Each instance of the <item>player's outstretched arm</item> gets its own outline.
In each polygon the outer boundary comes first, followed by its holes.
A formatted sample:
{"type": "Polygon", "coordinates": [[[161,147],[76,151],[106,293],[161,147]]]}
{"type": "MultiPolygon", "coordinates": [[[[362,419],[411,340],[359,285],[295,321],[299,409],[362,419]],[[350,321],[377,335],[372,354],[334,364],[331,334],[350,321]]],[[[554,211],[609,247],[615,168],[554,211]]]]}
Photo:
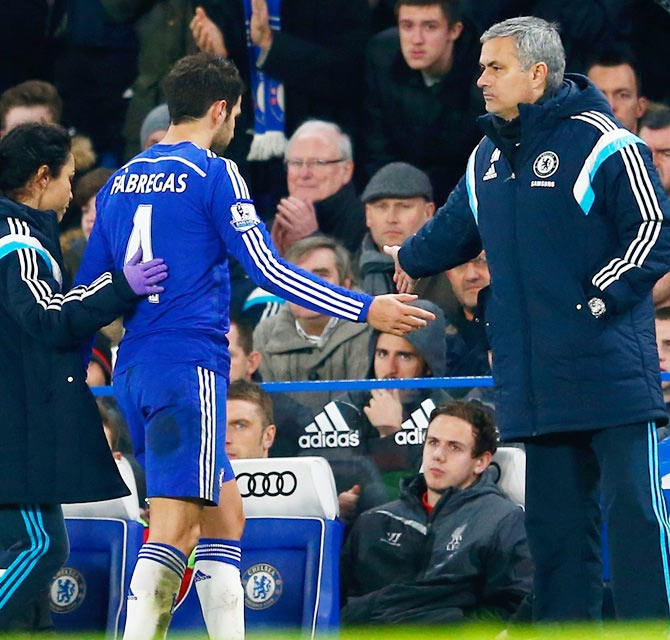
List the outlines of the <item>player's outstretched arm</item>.
{"type": "Polygon", "coordinates": [[[408,304],[417,299],[416,295],[400,293],[375,296],[368,310],[367,321],[372,327],[382,332],[402,336],[412,331],[425,326],[436,318],[433,313],[418,307],[408,304]]]}

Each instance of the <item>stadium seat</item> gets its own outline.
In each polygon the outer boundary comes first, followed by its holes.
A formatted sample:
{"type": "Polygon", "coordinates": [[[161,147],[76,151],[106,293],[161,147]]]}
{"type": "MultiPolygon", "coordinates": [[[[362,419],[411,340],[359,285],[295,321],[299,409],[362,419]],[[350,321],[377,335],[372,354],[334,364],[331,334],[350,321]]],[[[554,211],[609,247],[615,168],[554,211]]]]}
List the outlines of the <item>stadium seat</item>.
{"type": "MultiPolygon", "coordinates": [[[[243,550],[241,571],[245,594],[245,616],[248,630],[302,628],[304,637],[314,638],[317,633],[336,631],[339,623],[339,557],[342,540],[343,525],[336,519],[339,511],[334,481],[329,465],[323,458],[299,457],[232,461],[243,500],[247,521],[242,543],[243,550]]],[[[188,631],[205,631],[195,587],[191,584],[185,596],[177,606],[170,630],[172,635],[188,631]]]]}
{"type": "Polygon", "coordinates": [[[137,555],[143,540],[144,528],[140,523],[113,518],[93,518],[67,517],[66,523],[70,544],[70,554],[65,564],[53,580],[50,591],[51,608],[53,612],[54,623],[58,631],[105,631],[109,640],[121,635],[125,618],[125,598],[137,555]]]}
{"type": "Polygon", "coordinates": [[[525,504],[525,476],[526,458],[524,449],[516,447],[499,447],[496,452],[489,467],[496,473],[495,481],[500,487],[503,492],[515,503],[523,507],[525,504]]]}

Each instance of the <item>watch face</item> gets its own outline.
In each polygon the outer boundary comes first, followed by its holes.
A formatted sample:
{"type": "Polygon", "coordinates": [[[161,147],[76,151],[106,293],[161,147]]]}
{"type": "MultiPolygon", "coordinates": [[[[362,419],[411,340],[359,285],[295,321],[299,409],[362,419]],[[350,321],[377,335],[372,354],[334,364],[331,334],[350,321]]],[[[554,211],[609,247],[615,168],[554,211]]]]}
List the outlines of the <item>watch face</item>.
{"type": "Polygon", "coordinates": [[[588,305],[591,312],[594,317],[598,317],[604,314],[606,310],[606,306],[603,300],[599,298],[595,297],[589,300],[588,305]]]}

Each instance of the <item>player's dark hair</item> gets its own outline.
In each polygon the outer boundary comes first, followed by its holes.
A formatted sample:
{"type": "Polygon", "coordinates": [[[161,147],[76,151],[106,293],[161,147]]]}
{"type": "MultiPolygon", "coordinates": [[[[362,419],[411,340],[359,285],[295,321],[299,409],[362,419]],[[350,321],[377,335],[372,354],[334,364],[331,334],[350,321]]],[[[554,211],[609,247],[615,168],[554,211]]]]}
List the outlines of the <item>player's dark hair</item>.
{"type": "Polygon", "coordinates": [[[654,130],[664,129],[670,127],[670,108],[663,106],[659,106],[655,108],[648,109],[640,121],[639,128],[645,127],[654,130]]]}
{"type": "Polygon", "coordinates": [[[274,419],[272,401],[268,393],[263,390],[257,383],[251,382],[243,379],[239,379],[231,383],[228,390],[227,400],[241,400],[249,402],[253,404],[258,408],[261,419],[263,429],[274,423],[274,419]]]}
{"type": "Polygon", "coordinates": [[[0,140],[0,192],[7,197],[15,199],[35,175],[40,167],[44,165],[48,167],[50,175],[55,178],[59,176],[68,159],[71,148],[71,138],[65,129],[58,125],[30,123],[26,123],[14,128],[0,140]]]}
{"type": "Polygon", "coordinates": [[[6,124],[5,119],[9,110],[15,107],[23,107],[44,106],[48,108],[52,115],[52,119],[54,123],[60,122],[62,107],[62,101],[55,87],[50,83],[40,80],[28,80],[12,87],[3,92],[0,98],[0,126],[4,129],[6,124]]]}
{"type": "Polygon", "coordinates": [[[253,327],[249,324],[237,317],[231,317],[230,324],[232,328],[233,323],[237,329],[239,345],[242,349],[243,353],[247,356],[253,351],[253,327]]]}
{"type": "Polygon", "coordinates": [[[637,96],[639,97],[643,95],[642,88],[642,80],[639,69],[638,62],[632,50],[625,46],[616,46],[601,50],[594,54],[588,61],[586,65],[586,73],[588,73],[593,66],[614,67],[624,65],[628,65],[633,70],[636,84],[637,96]]]}
{"type": "Polygon", "coordinates": [[[448,23],[451,25],[463,20],[463,10],[460,0],[397,0],[395,7],[396,17],[401,6],[429,6],[438,5],[441,9],[448,23]]]}
{"type": "Polygon", "coordinates": [[[496,453],[499,437],[498,431],[490,410],[477,401],[456,400],[445,405],[441,405],[433,410],[430,416],[430,424],[439,416],[450,416],[462,419],[472,426],[475,443],[471,457],[476,458],[488,451],[492,454],[496,453]]]}
{"type": "Polygon", "coordinates": [[[226,100],[226,111],[229,115],[244,90],[244,84],[234,63],[222,57],[202,52],[197,54],[186,56],[177,61],[166,77],[163,85],[171,121],[174,125],[203,117],[212,104],[220,100],[226,100]]]}

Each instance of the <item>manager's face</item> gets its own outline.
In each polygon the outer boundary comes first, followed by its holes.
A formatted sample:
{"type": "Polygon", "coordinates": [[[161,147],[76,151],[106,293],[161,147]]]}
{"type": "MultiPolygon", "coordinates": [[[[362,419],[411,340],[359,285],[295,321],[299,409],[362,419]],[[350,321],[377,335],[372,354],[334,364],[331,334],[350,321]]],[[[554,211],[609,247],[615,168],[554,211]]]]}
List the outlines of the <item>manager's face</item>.
{"type": "Polygon", "coordinates": [[[527,70],[523,71],[516,52],[515,39],[511,36],[493,38],[483,43],[480,58],[480,70],[481,74],[477,81],[477,86],[482,89],[487,111],[507,120],[511,120],[519,115],[518,104],[523,103],[532,103],[537,99],[533,91],[534,64],[527,70]]]}

